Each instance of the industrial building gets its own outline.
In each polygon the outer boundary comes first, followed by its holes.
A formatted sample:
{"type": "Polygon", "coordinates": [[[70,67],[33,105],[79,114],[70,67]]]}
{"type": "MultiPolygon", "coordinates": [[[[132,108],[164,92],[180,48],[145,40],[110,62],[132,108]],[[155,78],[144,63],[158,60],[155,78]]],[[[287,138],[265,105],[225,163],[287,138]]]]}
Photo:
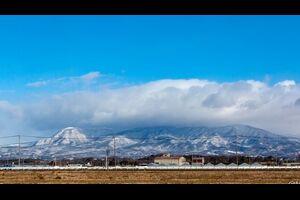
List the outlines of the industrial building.
{"type": "Polygon", "coordinates": [[[165,154],[165,155],[158,157],[154,158],[154,162],[155,164],[164,165],[176,165],[181,166],[189,163],[186,162],[186,158],[185,158],[182,156],[172,156],[169,154],[165,154]]]}

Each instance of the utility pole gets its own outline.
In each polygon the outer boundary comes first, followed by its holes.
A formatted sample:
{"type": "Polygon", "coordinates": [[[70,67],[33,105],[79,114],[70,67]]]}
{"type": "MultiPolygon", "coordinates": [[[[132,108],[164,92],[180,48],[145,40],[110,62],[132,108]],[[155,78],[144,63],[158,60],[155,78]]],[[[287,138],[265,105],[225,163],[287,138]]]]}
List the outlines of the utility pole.
{"type": "Polygon", "coordinates": [[[117,163],[116,162],[116,143],[115,136],[113,136],[113,148],[114,160],[115,166],[115,168],[117,163]]]}
{"type": "Polygon", "coordinates": [[[109,152],[109,148],[107,148],[106,151],[106,156],[105,165],[107,171],[108,169],[108,160],[109,152]]]}
{"type": "Polygon", "coordinates": [[[238,158],[238,136],[236,136],[236,161],[237,167],[239,163],[238,158]]]}
{"type": "Polygon", "coordinates": [[[249,165],[251,165],[251,156],[249,154],[249,165]]]}
{"type": "Polygon", "coordinates": [[[106,153],[106,158],[105,165],[107,171],[108,168],[108,157],[106,153]]]}
{"type": "Polygon", "coordinates": [[[18,163],[19,168],[21,165],[21,154],[20,147],[21,149],[20,145],[21,137],[22,136],[18,135],[18,158],[19,156],[18,163]]]}
{"type": "MultiPolygon", "coordinates": [[[[277,150],[276,151],[276,166],[280,165],[279,164],[278,161],[278,157],[277,150]]],[[[277,138],[277,146],[279,143],[279,135],[277,138]]]]}

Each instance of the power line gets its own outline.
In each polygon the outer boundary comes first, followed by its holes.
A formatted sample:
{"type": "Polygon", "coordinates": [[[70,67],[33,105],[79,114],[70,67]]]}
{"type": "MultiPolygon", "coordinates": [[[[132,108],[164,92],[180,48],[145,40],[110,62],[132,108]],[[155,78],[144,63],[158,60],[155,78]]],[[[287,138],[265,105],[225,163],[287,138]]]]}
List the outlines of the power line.
{"type": "MultiPolygon", "coordinates": [[[[5,148],[17,148],[19,144],[18,142],[16,143],[11,143],[1,144],[0,147],[5,148]]],[[[31,147],[29,146],[22,146],[22,144],[31,144],[37,142],[35,141],[33,141],[28,142],[20,142],[21,146],[21,148],[22,148],[31,147]]],[[[32,144],[31,146],[33,146],[32,144]]]]}
{"type": "MultiPolygon", "coordinates": [[[[191,137],[187,138],[171,136],[160,136],[152,138],[150,137],[152,136],[146,137],[137,137],[122,135],[117,136],[107,135],[101,135],[103,136],[93,137],[85,137],[87,138],[99,140],[99,139],[103,138],[108,141],[111,137],[113,140],[113,154],[114,158],[115,166],[117,165],[116,153],[116,143],[117,143],[116,139],[121,137],[125,137],[129,139],[141,140],[137,142],[141,143],[146,143],[147,145],[156,144],[158,144],[154,141],[166,140],[183,141],[191,142],[187,140],[195,140],[202,139],[201,142],[203,142],[203,136],[204,135],[199,135],[199,137],[191,137]]],[[[13,138],[18,138],[18,143],[13,143],[2,145],[0,145],[1,148],[9,148],[13,149],[18,148],[19,166],[21,165],[20,160],[21,162],[21,148],[24,149],[30,148],[34,147],[34,142],[37,142],[35,141],[25,142],[21,142],[21,137],[30,138],[48,139],[52,139],[52,137],[35,136],[29,135],[13,135],[11,136],[1,136],[0,139],[13,138]],[[25,144],[31,144],[33,145],[23,146],[25,144]],[[11,145],[9,146],[4,146],[6,145],[11,145]],[[10,146],[12,145],[17,145],[15,146],[10,146]]],[[[287,137],[281,136],[276,136],[278,137],[270,136],[256,136],[236,135],[232,135],[230,136],[226,136],[226,138],[231,138],[236,137],[236,141],[238,137],[241,138],[259,139],[263,140],[270,139],[277,139],[277,146],[279,143],[279,139],[281,138],[285,138],[287,137]]],[[[236,142],[237,143],[233,142],[230,144],[236,144],[236,149],[237,165],[238,163],[238,150],[237,141],[236,142]]],[[[207,136],[206,134],[207,139],[211,138],[209,137],[220,136],[213,134],[215,135],[207,136]]],[[[43,147],[52,146],[55,144],[47,144],[44,146],[43,144],[43,147]]],[[[278,159],[277,150],[276,153],[276,161],[278,164],[278,159]]],[[[69,137],[69,139],[79,139],[76,137],[69,137]]],[[[289,139],[292,137],[287,138],[289,139]]],[[[296,139],[299,140],[299,138],[296,139]]],[[[80,154],[82,153],[77,153],[80,154]]]]}
{"type": "MultiPolygon", "coordinates": [[[[137,138],[138,137],[134,138],[137,139],[141,140],[140,143],[152,144],[156,144],[155,140],[167,140],[165,139],[171,140],[180,141],[184,141],[191,142],[188,140],[196,140],[200,138],[171,138],[167,137],[163,138],[153,138],[143,137],[137,138]],[[153,140],[155,141],[152,141],[153,140]]],[[[24,146],[21,148],[28,148],[34,145],[33,143],[37,142],[36,141],[22,142],[21,144],[20,140],[17,144],[18,146],[22,144],[33,144],[30,146],[24,146]]],[[[17,143],[9,143],[11,144],[0,145],[3,148],[16,148],[12,146],[11,145],[15,145],[17,143]],[[10,145],[10,146],[4,146],[6,145],[10,145]]],[[[113,139],[114,153],[114,157],[115,155],[116,142],[116,138],[115,136],[111,136],[113,139]]],[[[272,137],[255,137],[253,138],[258,138],[263,139],[274,138],[272,137]]],[[[245,136],[236,135],[235,138],[240,137],[248,138],[249,137],[245,136]]],[[[50,146],[54,144],[45,144],[45,146],[49,145],[50,146]]],[[[17,135],[18,138],[22,136],[23,137],[22,135],[17,135]]],[[[132,139],[132,137],[131,137],[127,137],[125,138],[132,139]]],[[[277,142],[278,143],[279,138],[276,139],[278,139],[277,142]]],[[[75,138],[73,139],[77,139],[79,138],[75,138]]],[[[226,138],[230,138],[230,135],[229,137],[226,138]]],[[[231,143],[234,144],[234,142],[231,143]]],[[[31,135],[30,137],[32,137],[31,135]]],[[[71,139],[70,137],[69,139],[71,139]]],[[[109,139],[108,137],[107,139],[109,139]]],[[[203,139],[202,137],[201,139],[203,139]]]]}
{"type": "Polygon", "coordinates": [[[13,138],[19,137],[17,136],[19,135],[14,135],[12,136],[0,136],[0,139],[13,138]]]}

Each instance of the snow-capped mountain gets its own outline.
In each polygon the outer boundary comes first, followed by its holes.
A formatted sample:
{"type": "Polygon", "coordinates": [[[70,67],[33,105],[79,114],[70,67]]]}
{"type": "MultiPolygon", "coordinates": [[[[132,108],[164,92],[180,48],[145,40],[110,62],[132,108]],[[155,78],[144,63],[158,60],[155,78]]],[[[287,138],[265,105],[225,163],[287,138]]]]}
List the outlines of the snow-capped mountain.
{"type": "MultiPolygon", "coordinates": [[[[141,157],[161,153],[184,154],[221,155],[231,155],[237,153],[241,155],[260,156],[272,156],[295,157],[300,153],[300,140],[298,139],[281,136],[261,129],[243,125],[232,125],[234,126],[214,127],[161,127],[139,128],[127,130],[112,134],[94,137],[87,136],[82,129],[69,127],[62,130],[50,138],[41,139],[33,145],[22,148],[22,157],[35,158],[51,158],[55,157],[60,158],[89,157],[101,157],[105,156],[106,148],[112,151],[115,145],[117,157],[141,157]]],[[[13,148],[5,150],[2,154],[11,157],[16,156],[17,152],[13,148]]]]}
{"type": "Polygon", "coordinates": [[[265,156],[271,155],[276,156],[294,156],[300,153],[300,140],[281,136],[261,129],[243,125],[232,125],[234,126],[214,127],[164,127],[142,128],[125,131],[118,134],[125,135],[130,138],[140,137],[139,142],[135,145],[130,146],[130,150],[135,150],[141,154],[147,154],[147,152],[157,153],[168,152],[179,154],[194,154],[217,155],[229,155],[237,152],[238,154],[256,156],[260,155],[265,156]]]}
{"type": "Polygon", "coordinates": [[[79,144],[87,142],[88,140],[85,134],[81,133],[81,131],[77,128],[72,127],[68,127],[60,131],[52,137],[39,140],[36,144],[36,146],[47,145],[52,145],[54,146],[72,144],[79,144]]]}

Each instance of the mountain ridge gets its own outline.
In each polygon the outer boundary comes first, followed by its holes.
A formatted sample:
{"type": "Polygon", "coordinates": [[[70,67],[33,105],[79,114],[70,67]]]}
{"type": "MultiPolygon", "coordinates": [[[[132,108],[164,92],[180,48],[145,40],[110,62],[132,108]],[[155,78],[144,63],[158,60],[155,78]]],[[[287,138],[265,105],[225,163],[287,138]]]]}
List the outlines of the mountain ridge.
{"type": "MultiPolygon", "coordinates": [[[[23,157],[44,158],[50,158],[57,157],[64,158],[87,157],[104,157],[107,148],[112,149],[116,145],[116,153],[118,157],[142,157],[161,153],[182,154],[219,155],[231,155],[237,153],[241,155],[256,156],[264,156],[273,155],[285,157],[294,157],[300,154],[300,139],[294,139],[257,128],[246,125],[228,125],[219,127],[177,127],[167,126],[138,128],[121,131],[110,135],[106,135],[95,137],[88,137],[82,129],[74,127],[68,127],[59,131],[53,136],[49,138],[44,138],[40,140],[32,146],[23,149],[22,153],[23,157]]],[[[7,151],[7,155],[12,156],[16,156],[16,152],[12,152],[7,151]]]]}

